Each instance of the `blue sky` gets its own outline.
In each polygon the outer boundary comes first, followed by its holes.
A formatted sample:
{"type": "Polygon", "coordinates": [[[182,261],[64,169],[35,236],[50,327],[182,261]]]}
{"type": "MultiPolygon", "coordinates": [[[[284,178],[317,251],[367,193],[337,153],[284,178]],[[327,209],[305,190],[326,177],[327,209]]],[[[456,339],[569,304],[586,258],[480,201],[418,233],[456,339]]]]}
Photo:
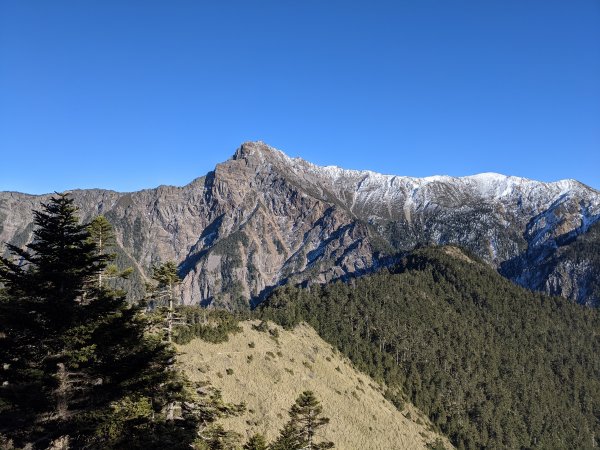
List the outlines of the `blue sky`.
{"type": "Polygon", "coordinates": [[[411,176],[446,174],[459,176],[490,171],[550,181],[572,177],[600,189],[600,4],[599,0],[379,1],[189,1],[117,0],[59,1],[0,0],[0,189],[39,193],[81,187],[99,187],[125,191],[166,184],[182,185],[212,169],[215,164],[229,158],[242,141],[262,140],[290,154],[318,163],[411,176]]]}

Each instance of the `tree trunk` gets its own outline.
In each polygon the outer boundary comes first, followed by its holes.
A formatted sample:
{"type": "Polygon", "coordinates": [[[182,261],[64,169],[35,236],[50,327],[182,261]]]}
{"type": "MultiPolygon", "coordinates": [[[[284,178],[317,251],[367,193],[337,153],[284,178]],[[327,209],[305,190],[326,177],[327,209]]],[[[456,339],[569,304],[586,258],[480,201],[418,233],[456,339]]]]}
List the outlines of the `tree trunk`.
{"type": "Polygon", "coordinates": [[[56,400],[56,416],[59,420],[63,420],[67,418],[68,404],[68,375],[64,363],[57,363],[58,370],[56,376],[58,382],[58,386],[54,392],[56,400]]]}

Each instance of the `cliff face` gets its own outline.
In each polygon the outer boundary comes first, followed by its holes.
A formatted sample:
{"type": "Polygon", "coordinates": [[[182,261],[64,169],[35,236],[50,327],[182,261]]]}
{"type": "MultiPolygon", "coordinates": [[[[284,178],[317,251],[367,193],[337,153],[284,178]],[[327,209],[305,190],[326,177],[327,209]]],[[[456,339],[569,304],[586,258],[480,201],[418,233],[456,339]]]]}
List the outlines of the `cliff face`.
{"type": "MultiPolygon", "coordinates": [[[[139,295],[141,282],[153,263],[170,259],[178,261],[183,279],[181,294],[182,302],[220,305],[235,308],[255,302],[276,285],[286,282],[322,282],[369,270],[391,261],[390,256],[419,245],[438,244],[457,244],[468,248],[510,278],[528,287],[566,296],[578,302],[593,304],[598,303],[598,294],[591,285],[598,270],[598,261],[583,251],[599,241],[596,234],[587,232],[600,217],[600,193],[573,180],[546,183],[495,174],[483,174],[464,178],[434,177],[419,179],[317,166],[297,158],[291,158],[261,142],[243,144],[230,160],[218,165],[215,170],[183,187],[164,186],[132,193],[92,190],[72,191],[84,221],[103,213],[115,226],[120,247],[119,260],[135,268],[133,295],[139,295]]],[[[6,192],[0,194],[0,240],[22,246],[31,239],[33,210],[50,197],[6,192]]]]}

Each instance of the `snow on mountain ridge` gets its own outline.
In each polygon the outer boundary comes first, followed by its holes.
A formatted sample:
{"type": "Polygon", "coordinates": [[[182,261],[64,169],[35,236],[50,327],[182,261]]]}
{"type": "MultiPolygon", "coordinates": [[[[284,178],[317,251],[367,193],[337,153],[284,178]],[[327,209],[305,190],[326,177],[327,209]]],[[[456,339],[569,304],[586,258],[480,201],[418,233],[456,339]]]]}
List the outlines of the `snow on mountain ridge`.
{"type": "MultiPolygon", "coordinates": [[[[598,276],[594,264],[582,268],[579,253],[566,252],[564,248],[600,221],[600,192],[572,180],[548,183],[490,173],[458,178],[443,176],[415,178],[344,169],[336,166],[321,167],[259,143],[247,143],[238,149],[231,159],[217,165],[214,170],[183,187],[164,186],[131,193],[121,193],[99,190],[72,191],[85,222],[100,212],[115,226],[121,257],[136,269],[136,280],[131,292],[141,294],[147,269],[157,260],[177,260],[182,270],[182,302],[234,306],[246,299],[260,300],[274,287],[286,282],[327,282],[351,274],[369,273],[398,253],[409,251],[419,245],[456,245],[466,248],[522,285],[592,304],[600,298],[582,294],[598,276]],[[545,272],[549,258],[562,264],[549,274],[545,272]]],[[[34,210],[49,197],[0,192],[0,240],[20,246],[30,241],[34,210]]]]}
{"type": "MultiPolygon", "coordinates": [[[[570,215],[569,224],[559,227],[586,227],[600,219],[600,193],[574,180],[562,180],[550,183],[490,172],[460,177],[437,175],[422,178],[383,174],[367,170],[345,169],[334,165],[320,166],[298,157],[289,157],[283,152],[261,142],[245,143],[236,154],[236,159],[241,156],[258,171],[278,174],[288,179],[305,193],[315,198],[342,205],[355,216],[372,223],[383,223],[388,220],[404,220],[411,225],[423,214],[439,217],[450,210],[462,215],[469,211],[498,211],[498,215],[508,214],[516,219],[527,216],[554,223],[553,217],[543,218],[539,215],[546,210],[548,214],[562,216],[567,209],[570,215]]],[[[543,242],[546,238],[543,233],[536,242],[543,242]]]]}
{"type": "Polygon", "coordinates": [[[290,157],[284,152],[260,141],[243,144],[242,148],[249,149],[251,156],[259,152],[261,160],[271,164],[279,163],[291,168],[294,173],[308,172],[314,175],[328,178],[336,183],[355,184],[357,191],[373,188],[379,186],[387,189],[391,188],[420,189],[432,183],[442,183],[460,186],[469,187],[486,197],[490,196],[495,198],[510,196],[518,190],[524,193],[540,188],[549,190],[555,196],[564,194],[574,190],[586,190],[581,183],[572,179],[564,179],[552,182],[544,182],[522,177],[506,175],[493,172],[485,172],[472,175],[458,177],[446,175],[436,175],[424,177],[414,177],[398,175],[384,174],[369,170],[346,169],[336,165],[321,166],[310,162],[300,157],[290,157]]]}

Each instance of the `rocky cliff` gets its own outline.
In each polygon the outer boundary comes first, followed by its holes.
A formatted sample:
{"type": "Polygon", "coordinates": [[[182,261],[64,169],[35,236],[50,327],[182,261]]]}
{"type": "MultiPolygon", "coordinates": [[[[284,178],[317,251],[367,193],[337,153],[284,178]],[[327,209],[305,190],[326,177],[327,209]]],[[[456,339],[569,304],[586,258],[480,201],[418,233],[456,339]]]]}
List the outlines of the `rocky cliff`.
{"type": "MultiPolygon", "coordinates": [[[[600,245],[600,234],[594,224],[600,220],[600,192],[571,179],[549,183],[495,174],[484,174],[459,178],[440,176],[419,179],[317,166],[298,158],[290,158],[283,153],[260,142],[244,143],[228,161],[216,166],[215,170],[183,187],[162,186],[133,193],[120,193],[102,190],[80,190],[72,192],[84,221],[102,213],[114,224],[117,233],[120,262],[135,267],[133,297],[141,294],[140,287],[152,264],[172,258],[179,263],[182,277],[181,300],[187,304],[217,305],[236,308],[258,301],[276,285],[287,282],[322,282],[368,271],[393,261],[395,255],[420,245],[455,244],[468,248],[508,277],[524,286],[566,296],[578,302],[595,305],[600,299],[596,281],[600,272],[597,254],[592,250],[600,245]]],[[[50,197],[6,192],[0,194],[0,240],[24,246],[31,238],[33,210],[50,197]]]]}

